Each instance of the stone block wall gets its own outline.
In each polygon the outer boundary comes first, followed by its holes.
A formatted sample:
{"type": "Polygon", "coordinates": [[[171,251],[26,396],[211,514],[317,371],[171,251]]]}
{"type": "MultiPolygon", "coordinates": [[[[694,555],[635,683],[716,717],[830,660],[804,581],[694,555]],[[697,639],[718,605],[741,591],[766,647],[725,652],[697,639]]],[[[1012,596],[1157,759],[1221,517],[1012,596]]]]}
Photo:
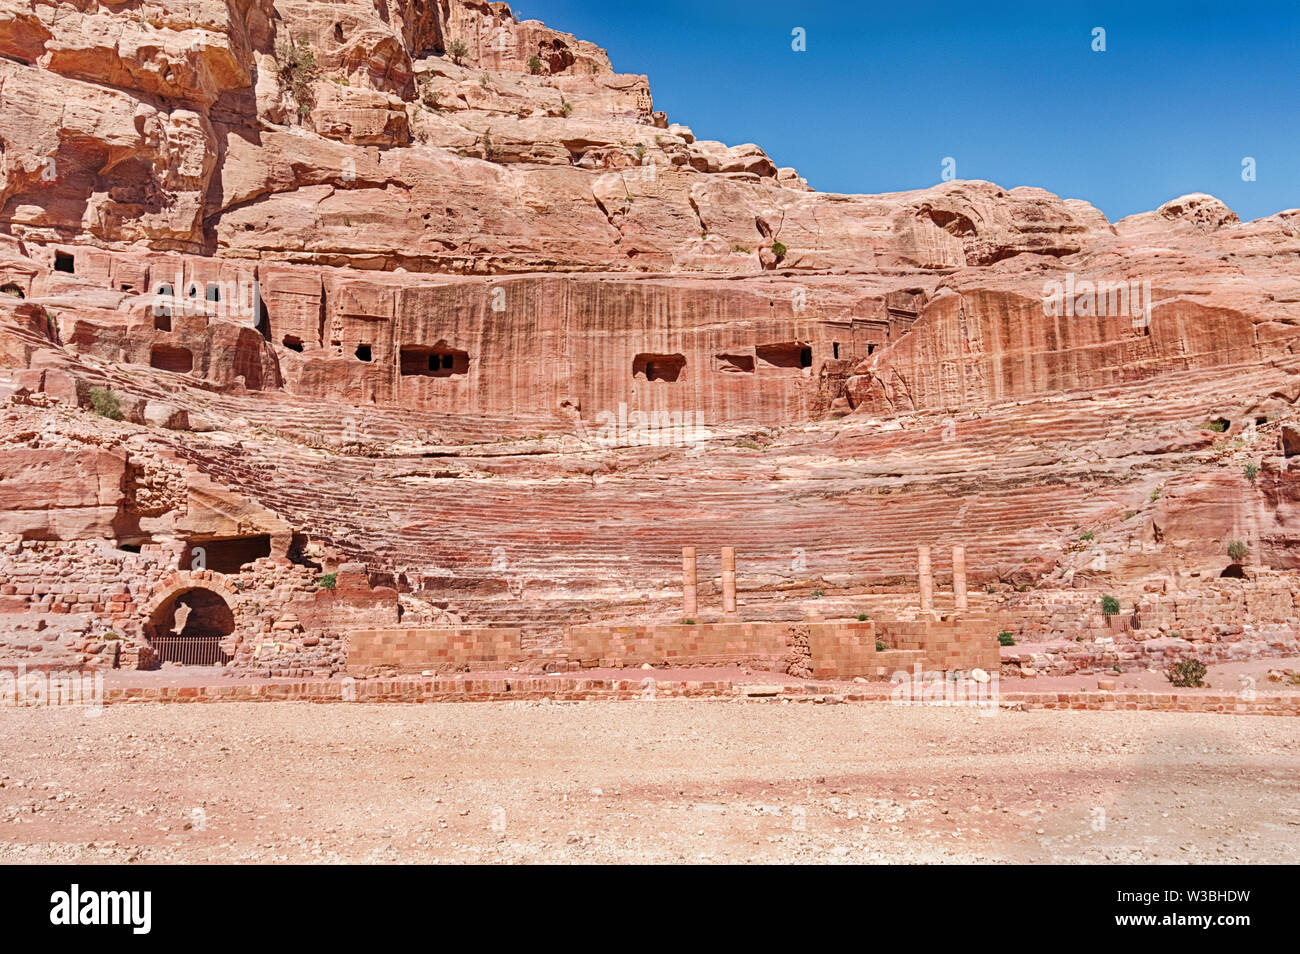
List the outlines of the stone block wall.
{"type": "Polygon", "coordinates": [[[522,659],[519,630],[512,628],[445,627],[429,629],[389,629],[352,631],[346,638],[348,670],[363,671],[375,669],[461,671],[502,669],[519,663],[522,659]]]}
{"type": "Polygon", "coordinates": [[[984,617],[955,616],[934,620],[904,620],[881,618],[876,620],[887,649],[898,650],[918,650],[924,653],[923,665],[927,668],[948,671],[978,668],[995,673],[1000,665],[1000,651],[996,636],[999,624],[984,617]]]}

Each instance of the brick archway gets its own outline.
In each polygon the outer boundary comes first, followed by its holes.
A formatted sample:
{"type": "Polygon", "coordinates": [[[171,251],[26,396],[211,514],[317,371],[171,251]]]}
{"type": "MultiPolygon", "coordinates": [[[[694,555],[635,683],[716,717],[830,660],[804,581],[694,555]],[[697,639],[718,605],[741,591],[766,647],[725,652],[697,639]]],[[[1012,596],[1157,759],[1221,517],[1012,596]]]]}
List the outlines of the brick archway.
{"type": "Polygon", "coordinates": [[[147,643],[156,650],[160,661],[202,665],[227,664],[232,658],[238,642],[238,620],[235,610],[236,591],[219,575],[210,570],[197,571],[177,571],[156,586],[145,606],[142,634],[147,643]],[[183,607],[187,615],[175,619],[184,624],[179,632],[173,630],[172,614],[183,607]]]}
{"type": "Polygon", "coordinates": [[[229,604],[233,604],[238,592],[224,580],[221,574],[217,574],[210,570],[175,571],[155,586],[144,606],[144,618],[146,623],[164,603],[192,589],[208,589],[218,594],[229,604]]]}

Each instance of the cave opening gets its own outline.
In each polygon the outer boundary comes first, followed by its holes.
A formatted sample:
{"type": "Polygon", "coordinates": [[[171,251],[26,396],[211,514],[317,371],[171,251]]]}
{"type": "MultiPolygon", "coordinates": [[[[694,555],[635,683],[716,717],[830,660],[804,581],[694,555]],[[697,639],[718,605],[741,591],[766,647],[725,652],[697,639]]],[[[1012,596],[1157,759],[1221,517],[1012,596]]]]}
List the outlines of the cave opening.
{"type": "Polygon", "coordinates": [[[233,538],[189,541],[181,554],[179,565],[181,569],[203,568],[226,574],[237,574],[245,566],[270,555],[271,551],[270,536],[265,534],[233,538]]]}
{"type": "Polygon", "coordinates": [[[687,364],[683,354],[666,354],[642,353],[634,356],[633,369],[634,377],[641,377],[648,381],[676,382],[687,364]]]}
{"type": "Polygon", "coordinates": [[[150,365],[157,369],[181,374],[189,373],[193,367],[193,355],[188,349],[164,345],[156,345],[151,349],[150,360],[150,365]]]}
{"type": "Polygon", "coordinates": [[[402,345],[399,354],[399,373],[404,376],[448,377],[467,374],[469,365],[469,357],[468,352],[443,346],[432,347],[412,345],[402,345]]]}

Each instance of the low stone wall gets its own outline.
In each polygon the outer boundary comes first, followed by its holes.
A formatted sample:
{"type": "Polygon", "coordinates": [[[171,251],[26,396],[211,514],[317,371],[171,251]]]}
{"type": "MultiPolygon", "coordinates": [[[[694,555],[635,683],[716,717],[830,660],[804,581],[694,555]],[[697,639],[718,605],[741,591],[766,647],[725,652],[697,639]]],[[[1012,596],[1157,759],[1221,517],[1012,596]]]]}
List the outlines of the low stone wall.
{"type": "Polygon", "coordinates": [[[355,672],[386,670],[478,671],[519,667],[529,671],[566,671],[600,668],[744,666],[819,679],[888,678],[892,672],[919,664],[926,669],[998,669],[998,647],[985,621],[968,623],[955,621],[890,622],[892,644],[879,651],[876,626],[872,621],[732,622],[702,624],[586,626],[569,628],[561,648],[523,655],[519,629],[479,628],[374,629],[353,632],[348,639],[348,670],[355,672]]]}
{"type": "Polygon", "coordinates": [[[381,669],[450,671],[503,669],[521,662],[520,630],[516,628],[449,628],[357,630],[347,636],[347,669],[354,671],[381,669]]]}
{"type": "Polygon", "coordinates": [[[748,664],[771,668],[781,663],[789,650],[792,632],[800,624],[735,622],[702,624],[603,626],[574,627],[567,630],[561,655],[584,668],[610,667],[720,664],[748,664]]]}
{"type": "Polygon", "coordinates": [[[888,649],[921,651],[924,655],[923,663],[926,669],[950,671],[980,668],[993,673],[1000,667],[1000,652],[996,636],[998,624],[984,617],[952,616],[935,620],[926,619],[906,620],[880,617],[876,620],[882,640],[888,649]]]}
{"type": "MultiPolygon", "coordinates": [[[[882,707],[894,705],[888,687],[803,683],[773,686],[738,684],[730,680],[657,680],[647,675],[638,679],[610,679],[567,676],[493,676],[485,677],[442,677],[383,679],[355,679],[351,677],[275,683],[247,681],[200,687],[157,686],[103,689],[94,698],[41,695],[39,702],[19,700],[12,692],[0,691],[0,709],[15,706],[64,706],[181,703],[311,702],[316,703],[429,703],[505,701],[653,701],[661,699],[687,698],[824,703],[874,703],[882,707]]],[[[1196,692],[1076,691],[1072,692],[1002,693],[999,702],[1003,708],[1093,711],[1154,711],[1243,715],[1300,716],[1300,693],[1256,694],[1248,700],[1239,695],[1196,692]]]]}

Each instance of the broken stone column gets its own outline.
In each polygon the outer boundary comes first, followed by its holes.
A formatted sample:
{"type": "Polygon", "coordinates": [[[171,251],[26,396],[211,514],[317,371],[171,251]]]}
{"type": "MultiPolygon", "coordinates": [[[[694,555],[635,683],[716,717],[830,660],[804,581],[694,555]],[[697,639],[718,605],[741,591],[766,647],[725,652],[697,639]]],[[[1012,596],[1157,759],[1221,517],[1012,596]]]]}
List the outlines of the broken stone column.
{"type": "Polygon", "coordinates": [[[694,619],[697,613],[697,557],[696,548],[692,546],[682,548],[683,582],[683,619],[694,619]]]}
{"type": "Polygon", "coordinates": [[[736,596],[735,551],[734,547],[723,547],[721,551],[722,567],[723,611],[724,616],[735,616],[737,611],[736,596]]]}
{"type": "Polygon", "coordinates": [[[933,581],[931,569],[931,548],[927,546],[918,546],[918,577],[920,600],[920,609],[922,613],[931,613],[933,608],[933,581]]]}
{"type": "Polygon", "coordinates": [[[952,555],[953,567],[953,589],[956,612],[965,612],[968,608],[966,577],[965,554],[964,546],[954,546],[952,555]]]}

